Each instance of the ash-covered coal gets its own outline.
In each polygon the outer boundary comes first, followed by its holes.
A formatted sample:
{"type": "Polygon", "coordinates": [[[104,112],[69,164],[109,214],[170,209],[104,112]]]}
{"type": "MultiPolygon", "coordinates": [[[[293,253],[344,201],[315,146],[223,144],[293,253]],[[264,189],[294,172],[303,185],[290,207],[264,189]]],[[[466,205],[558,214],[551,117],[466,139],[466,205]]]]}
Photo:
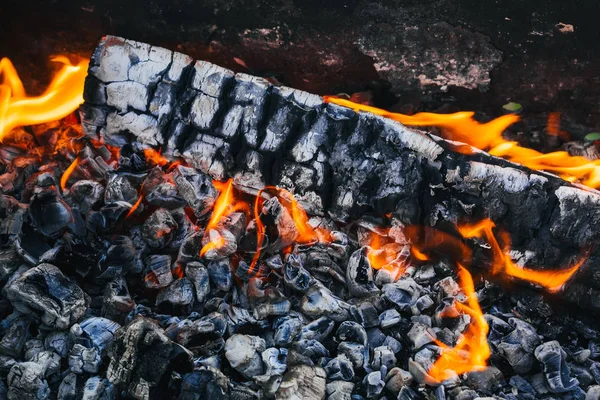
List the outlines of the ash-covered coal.
{"type": "MultiPolygon", "coordinates": [[[[457,272],[460,251],[423,254],[398,219],[369,216],[344,226],[326,217],[308,218],[293,199],[279,189],[266,188],[256,196],[237,190],[233,184],[213,183],[209,176],[187,165],[163,163],[125,146],[119,157],[114,149],[76,138],[74,151],[59,152],[39,171],[18,167],[19,157],[0,160],[18,184],[0,187],[0,282],[0,399],[199,399],[203,398],[234,399],[470,399],[490,397],[509,399],[600,399],[600,333],[597,326],[524,286],[501,286],[475,274],[473,294],[457,272]],[[453,356],[452,368],[438,371],[441,358],[453,356]],[[476,345],[460,346],[473,335],[483,339],[476,345]],[[489,356],[476,357],[476,350],[489,349],[489,356]]],[[[485,260],[486,242],[475,242],[478,260],[485,260]]]]}

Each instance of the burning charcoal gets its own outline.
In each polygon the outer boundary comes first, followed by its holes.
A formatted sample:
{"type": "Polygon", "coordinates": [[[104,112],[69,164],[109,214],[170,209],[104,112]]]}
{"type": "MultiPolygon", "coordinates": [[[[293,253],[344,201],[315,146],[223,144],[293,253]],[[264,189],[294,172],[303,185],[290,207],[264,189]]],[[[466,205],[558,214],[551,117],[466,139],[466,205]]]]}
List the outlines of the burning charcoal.
{"type": "Polygon", "coordinates": [[[284,348],[280,349],[274,348],[269,348],[263,351],[261,356],[264,364],[266,368],[265,375],[272,376],[279,375],[283,375],[287,367],[287,358],[288,350],[284,348]]]}
{"type": "Polygon", "coordinates": [[[21,353],[24,346],[29,337],[29,328],[32,321],[26,316],[24,315],[19,317],[13,321],[0,341],[0,353],[15,358],[20,358],[21,353]]]}
{"type": "Polygon", "coordinates": [[[461,291],[460,287],[456,281],[451,277],[447,277],[435,283],[435,287],[439,287],[448,297],[456,297],[461,291]]]}
{"type": "Polygon", "coordinates": [[[99,274],[98,278],[114,278],[135,269],[136,251],[135,247],[132,241],[129,237],[121,235],[115,235],[111,237],[111,241],[107,249],[102,255],[98,264],[99,274]]]}
{"type": "Polygon", "coordinates": [[[104,197],[104,186],[97,182],[89,180],[80,180],[73,184],[70,189],[70,193],[73,199],[84,213],[92,209],[93,209],[101,203],[104,197]]]}
{"type": "Polygon", "coordinates": [[[247,309],[239,307],[226,305],[225,307],[220,307],[220,309],[226,309],[228,320],[229,318],[228,326],[230,334],[232,334],[239,330],[251,329],[254,330],[266,329],[269,325],[269,321],[265,320],[256,320],[250,313],[247,309]]]}
{"type": "Polygon", "coordinates": [[[414,280],[409,278],[400,280],[394,283],[384,285],[382,290],[385,297],[397,306],[401,311],[405,311],[409,310],[411,306],[415,304],[421,293],[422,289],[414,280]]]}
{"type": "Polygon", "coordinates": [[[177,263],[184,265],[191,261],[197,261],[202,247],[203,231],[199,231],[197,232],[193,232],[186,237],[183,242],[179,250],[177,259],[177,263]]]}
{"type": "Polygon", "coordinates": [[[336,332],[336,338],[338,342],[344,342],[344,341],[357,343],[362,344],[367,344],[367,334],[364,328],[359,324],[355,322],[351,321],[345,321],[341,323],[336,332]]]}
{"type": "Polygon", "coordinates": [[[217,290],[225,291],[229,291],[231,289],[233,282],[230,260],[228,259],[220,259],[222,260],[211,261],[208,265],[208,271],[210,280],[214,286],[217,290]]]}
{"type": "Polygon", "coordinates": [[[389,347],[385,346],[378,346],[373,351],[373,358],[371,361],[371,367],[375,370],[380,370],[383,365],[389,370],[395,366],[396,362],[396,358],[393,351],[389,347]]]}
{"type": "Polygon", "coordinates": [[[391,309],[383,312],[379,317],[380,324],[379,324],[382,329],[388,328],[398,324],[403,320],[399,312],[395,309],[391,309]]]}
{"type": "Polygon", "coordinates": [[[273,301],[266,303],[259,304],[255,306],[253,314],[256,319],[263,319],[272,316],[287,315],[291,309],[291,305],[290,301],[286,299],[284,299],[275,302],[273,301]]]}
{"type": "Polygon", "coordinates": [[[106,204],[118,202],[125,202],[131,205],[135,204],[139,197],[138,191],[132,184],[126,175],[115,173],[110,173],[104,194],[104,201],[106,204]]]}
{"type": "Polygon", "coordinates": [[[134,309],[135,303],[129,293],[125,279],[121,277],[112,281],[106,285],[103,296],[102,309],[101,315],[104,317],[122,324],[125,323],[125,319],[130,312],[134,309]]]}
{"type": "Polygon", "coordinates": [[[557,341],[551,341],[542,344],[536,348],[534,353],[536,358],[543,364],[544,375],[549,388],[552,393],[563,393],[571,391],[578,387],[579,382],[575,379],[570,377],[570,371],[566,361],[566,354],[557,341]]]}
{"type": "Polygon", "coordinates": [[[303,313],[311,317],[316,318],[322,316],[326,316],[335,321],[340,322],[348,319],[349,313],[350,305],[333,295],[328,289],[321,285],[317,284],[310,287],[302,299],[301,304],[301,309],[303,313]]]}
{"type": "Polygon", "coordinates": [[[177,188],[172,182],[163,182],[150,189],[145,196],[145,199],[148,203],[158,207],[163,207],[172,210],[183,206],[187,204],[185,200],[179,195],[177,188]]]}
{"type": "Polygon", "coordinates": [[[320,341],[325,340],[329,335],[332,331],[335,325],[334,321],[326,317],[321,317],[304,326],[301,331],[300,336],[301,339],[312,339],[320,341]]]}
{"type": "Polygon", "coordinates": [[[177,224],[177,229],[174,234],[173,238],[169,244],[169,248],[175,250],[179,250],[190,233],[195,230],[195,227],[185,212],[184,208],[178,208],[171,211],[171,214],[175,220],[177,224]]]}
{"type": "Polygon", "coordinates": [[[34,356],[42,351],[44,351],[44,342],[38,339],[30,339],[32,340],[28,340],[25,344],[25,351],[23,359],[26,361],[31,361],[31,360],[34,356]]]}
{"type": "Polygon", "coordinates": [[[420,384],[424,384],[435,387],[441,383],[435,379],[428,374],[426,369],[419,363],[415,361],[411,358],[409,358],[408,367],[409,372],[416,382],[420,384]]]}
{"type": "Polygon", "coordinates": [[[366,255],[367,249],[368,248],[364,247],[357,250],[350,257],[346,271],[346,281],[351,294],[357,297],[365,297],[380,292],[373,280],[373,270],[366,255]]]}
{"type": "Polygon", "coordinates": [[[261,354],[265,349],[265,341],[261,338],[254,336],[235,334],[226,340],[225,351],[225,355],[231,366],[247,378],[250,379],[254,376],[263,374],[264,370],[264,366],[262,361],[261,354]]]}
{"type": "Polygon", "coordinates": [[[52,237],[57,237],[73,222],[73,216],[70,207],[60,198],[55,190],[50,189],[34,195],[31,201],[29,209],[32,220],[34,225],[39,232],[45,236],[52,237]]]}
{"type": "Polygon", "coordinates": [[[516,372],[522,374],[528,372],[532,367],[534,362],[533,355],[534,351],[541,341],[534,328],[529,324],[516,318],[510,318],[509,321],[514,328],[512,332],[505,336],[497,346],[501,353],[507,360],[516,372]]]}
{"type": "Polygon", "coordinates": [[[413,377],[409,372],[397,367],[394,367],[389,370],[385,378],[386,384],[385,388],[391,392],[395,394],[399,393],[402,388],[411,385],[413,381],[413,377]]]}
{"type": "Polygon", "coordinates": [[[303,316],[293,312],[288,315],[277,319],[273,324],[273,329],[275,330],[274,339],[276,346],[287,346],[298,337],[305,322],[303,316]]]}
{"type": "Polygon", "coordinates": [[[501,387],[501,384],[504,379],[502,372],[493,366],[489,366],[481,370],[468,372],[466,375],[466,380],[469,385],[470,386],[480,392],[487,393],[489,394],[494,392],[496,389],[501,387]]]}
{"type": "Polygon", "coordinates": [[[325,357],[329,355],[328,351],[322,343],[316,340],[312,339],[303,339],[298,341],[293,344],[293,350],[308,357],[313,360],[316,360],[325,357]]]}
{"type": "Polygon", "coordinates": [[[337,380],[331,382],[326,385],[327,400],[351,400],[354,387],[354,384],[351,382],[337,380]]]}
{"type": "Polygon", "coordinates": [[[413,315],[417,315],[421,314],[424,310],[426,310],[431,307],[435,304],[434,302],[429,295],[424,295],[417,299],[416,303],[411,307],[411,312],[412,310],[413,315]]]}
{"type": "Polygon", "coordinates": [[[192,282],[188,279],[184,277],[173,282],[167,287],[161,289],[156,298],[156,306],[165,308],[175,314],[188,314],[194,299],[194,287],[192,282]]]}
{"type": "Polygon", "coordinates": [[[352,363],[348,359],[345,355],[338,355],[338,356],[329,361],[324,368],[328,378],[333,380],[340,379],[346,381],[351,381],[355,375],[352,363]]]}
{"type": "Polygon", "coordinates": [[[209,260],[216,260],[228,257],[229,256],[237,251],[237,241],[235,236],[229,231],[225,229],[219,230],[211,229],[202,241],[203,247],[209,249],[204,253],[203,257],[209,260]]]}
{"type": "Polygon", "coordinates": [[[50,350],[58,354],[61,358],[66,358],[72,345],[68,332],[50,332],[46,337],[44,341],[45,349],[50,350]]]}
{"type": "Polygon", "coordinates": [[[71,372],[66,375],[62,381],[58,389],[58,393],[57,398],[59,400],[71,400],[77,398],[77,375],[71,372]]]}
{"type": "Polygon", "coordinates": [[[219,223],[219,229],[223,229],[229,231],[236,238],[236,242],[240,239],[245,232],[247,224],[246,215],[242,212],[234,212],[221,219],[219,223]]]}
{"type": "Polygon", "coordinates": [[[428,326],[421,323],[415,323],[410,330],[407,335],[411,341],[414,349],[419,349],[427,344],[434,342],[437,338],[435,332],[428,326]]]}
{"type": "Polygon", "coordinates": [[[284,376],[280,386],[276,394],[276,399],[287,400],[296,400],[300,399],[307,400],[320,400],[324,398],[326,394],[326,373],[322,368],[305,365],[295,365],[290,368],[284,376]]]}
{"type": "Polygon", "coordinates": [[[49,398],[51,392],[45,379],[45,374],[46,370],[44,366],[34,362],[24,362],[15,365],[11,369],[7,379],[8,385],[8,400],[41,400],[49,398]]]}
{"type": "Polygon", "coordinates": [[[202,173],[195,169],[182,166],[177,166],[173,173],[173,176],[179,192],[182,197],[192,209],[197,217],[201,218],[211,211],[216,200],[217,196],[217,192],[212,183],[210,176],[202,173]]]}
{"type": "Polygon", "coordinates": [[[287,285],[297,290],[302,292],[306,292],[311,284],[312,278],[309,272],[305,269],[304,269],[300,260],[297,255],[290,254],[287,258],[283,268],[283,274],[285,282],[287,285]]]}
{"type": "Polygon", "coordinates": [[[381,372],[379,371],[372,372],[367,375],[364,380],[363,383],[366,389],[366,393],[368,398],[373,398],[377,396],[382,392],[385,385],[382,374],[384,375],[388,372],[384,368],[381,372]]]}
{"type": "Polygon", "coordinates": [[[209,337],[214,338],[224,336],[227,326],[227,320],[224,315],[218,312],[213,312],[195,321],[184,320],[177,324],[177,328],[173,330],[170,326],[167,330],[167,334],[174,340],[183,345],[188,345],[193,340],[209,337]],[[175,335],[172,331],[176,331],[175,335]]]}
{"type": "Polygon", "coordinates": [[[185,272],[186,277],[190,279],[194,285],[196,296],[197,302],[203,305],[210,291],[209,274],[207,269],[202,263],[198,262],[190,262],[186,265],[185,272]]]}
{"type": "Polygon", "coordinates": [[[90,345],[94,346],[101,352],[111,344],[117,331],[121,326],[117,323],[108,319],[100,317],[90,317],[81,322],[80,325],[83,335],[88,339],[89,339],[90,345]]]}
{"type": "Polygon", "coordinates": [[[12,282],[5,288],[7,297],[18,311],[39,317],[44,325],[58,329],[66,329],[86,312],[89,302],[89,297],[74,283],[63,275],[58,268],[50,264],[42,264],[29,270],[12,282]]]}
{"type": "Polygon", "coordinates": [[[269,235],[270,239],[269,251],[273,253],[281,251],[284,248],[293,244],[299,234],[294,221],[287,209],[283,207],[277,197],[274,197],[264,202],[262,209],[261,219],[266,219],[273,222],[271,224],[267,224],[275,227],[275,232],[271,235],[269,235]]]}
{"type": "Polygon", "coordinates": [[[165,209],[158,208],[151,216],[147,218],[142,227],[142,236],[149,245],[154,248],[163,248],[171,241],[178,226],[176,222],[169,211],[165,209]]]}
{"type": "Polygon", "coordinates": [[[344,355],[351,361],[355,368],[362,368],[368,365],[369,361],[369,357],[368,350],[366,346],[362,344],[349,342],[343,342],[338,345],[337,352],[338,350],[338,355],[344,355]]]}
{"type": "Polygon", "coordinates": [[[94,374],[98,372],[101,361],[101,357],[96,348],[87,348],[79,344],[75,344],[71,350],[69,357],[69,366],[71,371],[77,374],[81,374],[85,372],[94,374]]]}
{"type": "Polygon", "coordinates": [[[171,257],[167,255],[151,255],[145,259],[146,269],[146,276],[144,280],[146,287],[155,289],[167,287],[173,282],[173,276],[171,270],[171,257]]]}
{"type": "Polygon", "coordinates": [[[198,400],[207,398],[216,399],[223,399],[227,398],[228,387],[229,379],[217,369],[209,367],[201,367],[195,369],[193,372],[185,374],[181,385],[181,392],[179,398],[181,400],[198,400]]]}
{"type": "Polygon", "coordinates": [[[371,328],[379,325],[378,312],[374,305],[370,301],[366,301],[362,300],[364,301],[359,302],[356,306],[351,308],[351,312],[355,320],[359,322],[363,326],[366,328],[371,328]]]}
{"type": "Polygon", "coordinates": [[[115,397],[116,395],[114,387],[109,381],[98,376],[93,376],[95,377],[91,377],[85,382],[82,396],[82,400],[111,399],[115,397]]]}
{"type": "Polygon", "coordinates": [[[170,341],[156,323],[141,316],[138,316],[127,325],[119,329],[116,333],[113,345],[109,349],[110,362],[106,375],[109,381],[115,385],[122,388],[136,389],[140,382],[145,382],[153,387],[157,385],[170,368],[183,372],[191,371],[193,367],[191,353],[179,345],[170,341]],[[157,360],[149,364],[143,360],[157,360]]]}
{"type": "Polygon", "coordinates": [[[600,385],[589,386],[587,393],[586,394],[585,400],[600,400],[600,385]]]}

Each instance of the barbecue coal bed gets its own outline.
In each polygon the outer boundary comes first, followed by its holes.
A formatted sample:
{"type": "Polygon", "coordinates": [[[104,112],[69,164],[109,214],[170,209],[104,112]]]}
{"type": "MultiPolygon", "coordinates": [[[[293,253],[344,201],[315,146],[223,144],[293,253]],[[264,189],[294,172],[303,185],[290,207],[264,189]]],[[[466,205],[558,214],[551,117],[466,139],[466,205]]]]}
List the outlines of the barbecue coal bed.
{"type": "Polygon", "coordinates": [[[115,36],[105,36],[88,60],[71,65],[67,59],[48,90],[53,111],[73,101],[75,105],[42,122],[30,114],[46,112],[47,97],[26,98],[5,62],[0,179],[0,262],[2,283],[0,341],[0,393],[10,399],[77,398],[263,398],[296,399],[426,398],[595,399],[600,397],[600,338],[594,318],[600,308],[597,237],[600,202],[594,161],[562,153],[570,165],[555,165],[539,153],[502,139],[501,133],[517,119],[511,112],[487,124],[477,123],[469,113],[399,115],[368,106],[369,95],[324,97],[281,85],[278,79],[241,73],[170,50],[115,36]],[[433,134],[406,126],[437,127],[433,134]],[[65,116],[82,101],[78,115],[65,116]]]}

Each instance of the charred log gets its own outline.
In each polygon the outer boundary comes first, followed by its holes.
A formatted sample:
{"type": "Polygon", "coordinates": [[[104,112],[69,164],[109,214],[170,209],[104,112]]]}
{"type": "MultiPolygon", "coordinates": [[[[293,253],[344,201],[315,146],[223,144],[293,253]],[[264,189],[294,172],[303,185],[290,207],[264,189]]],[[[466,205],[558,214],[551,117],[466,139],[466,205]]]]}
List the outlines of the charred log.
{"type": "MultiPolygon", "coordinates": [[[[513,236],[513,248],[530,267],[545,268],[569,265],[600,237],[597,220],[600,215],[600,193],[572,184],[550,174],[537,172],[475,150],[469,156],[455,151],[455,144],[428,134],[408,129],[397,122],[327,104],[318,96],[285,87],[275,86],[265,80],[241,74],[161,48],[108,35],[102,41],[91,59],[81,115],[86,135],[120,146],[129,144],[136,148],[152,147],[173,158],[182,158],[189,164],[219,180],[232,177],[237,187],[254,193],[267,185],[277,185],[290,190],[310,214],[327,214],[340,221],[354,220],[367,213],[392,214],[404,223],[447,228],[459,221],[488,217],[513,236]]],[[[600,275],[596,267],[597,252],[592,252],[579,274],[566,289],[566,297],[585,307],[600,310],[600,275]]]]}

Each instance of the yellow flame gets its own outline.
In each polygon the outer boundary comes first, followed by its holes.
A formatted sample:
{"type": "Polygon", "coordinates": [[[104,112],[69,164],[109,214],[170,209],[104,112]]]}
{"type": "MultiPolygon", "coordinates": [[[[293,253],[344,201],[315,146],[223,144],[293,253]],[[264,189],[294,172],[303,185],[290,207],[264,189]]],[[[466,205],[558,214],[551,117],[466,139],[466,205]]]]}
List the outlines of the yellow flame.
{"type": "MultiPolygon", "coordinates": [[[[520,146],[515,142],[508,141],[502,138],[503,131],[512,124],[518,121],[519,117],[513,114],[504,115],[486,123],[479,123],[473,117],[475,112],[460,112],[451,114],[419,113],[412,115],[406,115],[387,111],[370,106],[355,103],[348,100],[325,96],[324,101],[353,109],[357,111],[367,111],[377,115],[392,119],[408,126],[433,126],[441,128],[443,137],[447,139],[466,143],[479,149],[487,151],[492,155],[504,158],[532,169],[553,172],[569,182],[579,180],[582,184],[594,188],[600,188],[600,160],[592,161],[582,156],[572,156],[564,151],[558,151],[545,154],[538,151],[520,146]]],[[[457,148],[456,151],[468,153],[468,149],[457,148]]],[[[557,129],[550,127],[552,132],[557,129]]],[[[551,120],[551,125],[556,123],[551,120]]]]}
{"type": "Polygon", "coordinates": [[[87,73],[88,60],[81,60],[75,65],[71,64],[68,58],[61,55],[50,59],[63,65],[53,78],[48,88],[41,96],[27,97],[22,83],[11,61],[7,58],[0,59],[0,140],[15,127],[45,123],[63,118],[75,110],[83,101],[84,84],[87,73]]]}

